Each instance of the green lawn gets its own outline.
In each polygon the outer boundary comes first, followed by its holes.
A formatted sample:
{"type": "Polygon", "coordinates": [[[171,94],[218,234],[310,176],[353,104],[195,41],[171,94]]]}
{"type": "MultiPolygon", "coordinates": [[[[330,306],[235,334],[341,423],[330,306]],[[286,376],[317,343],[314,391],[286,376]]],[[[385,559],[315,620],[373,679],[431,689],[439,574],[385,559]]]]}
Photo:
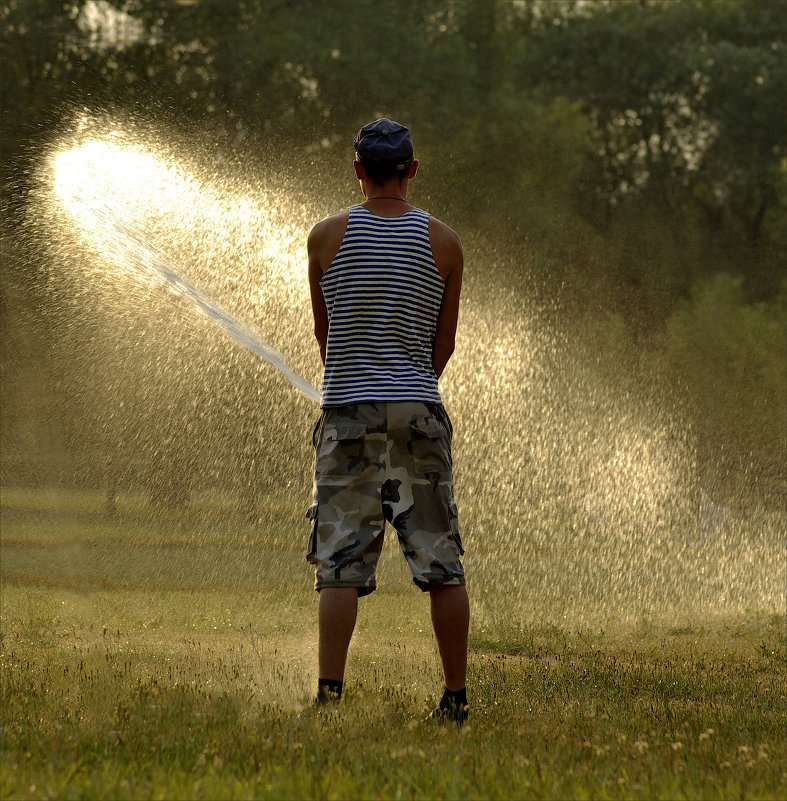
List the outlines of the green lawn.
{"type": "Polygon", "coordinates": [[[432,724],[425,719],[441,688],[425,598],[412,587],[394,547],[383,554],[381,590],[362,601],[341,708],[317,716],[310,702],[316,678],[316,598],[302,553],[303,511],[294,499],[269,499],[264,525],[244,524],[213,498],[175,520],[158,518],[128,498],[115,520],[102,519],[100,497],[4,491],[0,550],[2,615],[0,796],[4,799],[135,798],[783,798],[787,793],[787,675],[784,615],[767,609],[705,611],[700,615],[644,615],[633,622],[551,615],[537,598],[497,603],[502,588],[479,587],[473,602],[469,691],[472,707],[471,723],[460,729],[432,724]]]}

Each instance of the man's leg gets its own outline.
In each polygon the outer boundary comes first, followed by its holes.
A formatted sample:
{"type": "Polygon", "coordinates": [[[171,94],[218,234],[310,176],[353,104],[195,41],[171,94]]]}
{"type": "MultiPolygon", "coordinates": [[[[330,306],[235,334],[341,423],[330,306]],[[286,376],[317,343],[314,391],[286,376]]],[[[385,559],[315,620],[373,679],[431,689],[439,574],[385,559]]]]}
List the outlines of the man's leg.
{"type": "Polygon", "coordinates": [[[468,597],[465,585],[449,585],[430,589],[431,615],[434,630],[443,667],[446,687],[449,691],[457,691],[466,687],[467,649],[470,611],[468,597]]]}
{"type": "Polygon", "coordinates": [[[335,587],[324,587],[319,594],[319,679],[342,682],[343,680],[348,649],[357,617],[358,593],[357,588],[335,587]]]}

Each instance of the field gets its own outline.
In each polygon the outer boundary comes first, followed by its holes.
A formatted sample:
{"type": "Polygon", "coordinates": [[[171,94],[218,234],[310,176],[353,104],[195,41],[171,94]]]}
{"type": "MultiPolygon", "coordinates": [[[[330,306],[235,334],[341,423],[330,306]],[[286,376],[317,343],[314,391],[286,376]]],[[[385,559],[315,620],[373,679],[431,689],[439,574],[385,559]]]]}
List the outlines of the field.
{"type": "Polygon", "coordinates": [[[718,611],[679,621],[651,615],[633,625],[558,623],[537,608],[513,626],[514,612],[497,626],[474,601],[468,690],[472,705],[470,724],[458,729],[425,720],[441,688],[425,599],[409,583],[397,553],[387,546],[381,566],[381,590],[363,601],[348,667],[346,695],[339,710],[317,715],[311,702],[316,676],[316,598],[303,554],[303,504],[288,498],[268,498],[264,524],[245,524],[215,498],[195,501],[185,515],[152,514],[135,498],[121,498],[117,518],[105,518],[99,497],[84,493],[3,490],[2,550],[1,755],[0,795],[5,799],[136,798],[720,798],[783,798],[787,793],[787,682],[785,617],[770,610],[718,611]]]}

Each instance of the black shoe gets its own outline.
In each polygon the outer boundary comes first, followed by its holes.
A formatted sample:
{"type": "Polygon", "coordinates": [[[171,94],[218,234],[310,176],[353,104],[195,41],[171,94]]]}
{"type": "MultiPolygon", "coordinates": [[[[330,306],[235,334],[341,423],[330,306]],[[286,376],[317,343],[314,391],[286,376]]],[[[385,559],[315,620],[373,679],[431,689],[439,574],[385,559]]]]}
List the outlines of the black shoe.
{"type": "Polygon", "coordinates": [[[333,706],[337,704],[341,698],[343,687],[343,682],[339,680],[319,679],[316,700],[315,702],[317,707],[333,706]]]}
{"type": "Polygon", "coordinates": [[[321,688],[315,699],[315,705],[318,709],[327,708],[333,708],[337,706],[341,699],[341,695],[334,692],[324,690],[321,688]]]}
{"type": "Polygon", "coordinates": [[[430,713],[428,720],[442,724],[451,723],[455,723],[460,727],[467,721],[470,707],[466,704],[450,704],[445,706],[442,705],[430,713]]]}

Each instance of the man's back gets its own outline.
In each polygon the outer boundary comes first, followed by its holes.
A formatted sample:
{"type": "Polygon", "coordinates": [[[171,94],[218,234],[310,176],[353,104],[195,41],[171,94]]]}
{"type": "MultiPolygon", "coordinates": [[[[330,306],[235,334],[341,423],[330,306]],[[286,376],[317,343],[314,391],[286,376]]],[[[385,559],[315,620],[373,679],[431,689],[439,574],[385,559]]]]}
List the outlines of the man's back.
{"type": "MultiPolygon", "coordinates": [[[[428,238],[432,262],[443,283],[441,303],[432,335],[432,369],[436,377],[440,376],[453,351],[457,321],[463,269],[463,255],[458,236],[449,226],[428,215],[428,238]]],[[[343,243],[350,219],[350,210],[344,210],[328,217],[315,225],[310,233],[308,242],[309,262],[309,275],[315,324],[315,335],[319,341],[322,360],[326,365],[329,324],[328,308],[323,297],[323,277],[331,267],[343,243]]],[[[426,215],[405,202],[391,202],[395,198],[372,198],[359,208],[378,220],[398,220],[416,211],[426,215]]]]}
{"type": "Polygon", "coordinates": [[[350,208],[348,222],[339,250],[320,280],[330,324],[322,389],[322,406],[337,406],[349,403],[419,401],[440,403],[436,376],[432,367],[432,347],[442,300],[444,285],[432,254],[429,233],[429,215],[416,208],[395,217],[377,216],[361,205],[350,208]]]}

